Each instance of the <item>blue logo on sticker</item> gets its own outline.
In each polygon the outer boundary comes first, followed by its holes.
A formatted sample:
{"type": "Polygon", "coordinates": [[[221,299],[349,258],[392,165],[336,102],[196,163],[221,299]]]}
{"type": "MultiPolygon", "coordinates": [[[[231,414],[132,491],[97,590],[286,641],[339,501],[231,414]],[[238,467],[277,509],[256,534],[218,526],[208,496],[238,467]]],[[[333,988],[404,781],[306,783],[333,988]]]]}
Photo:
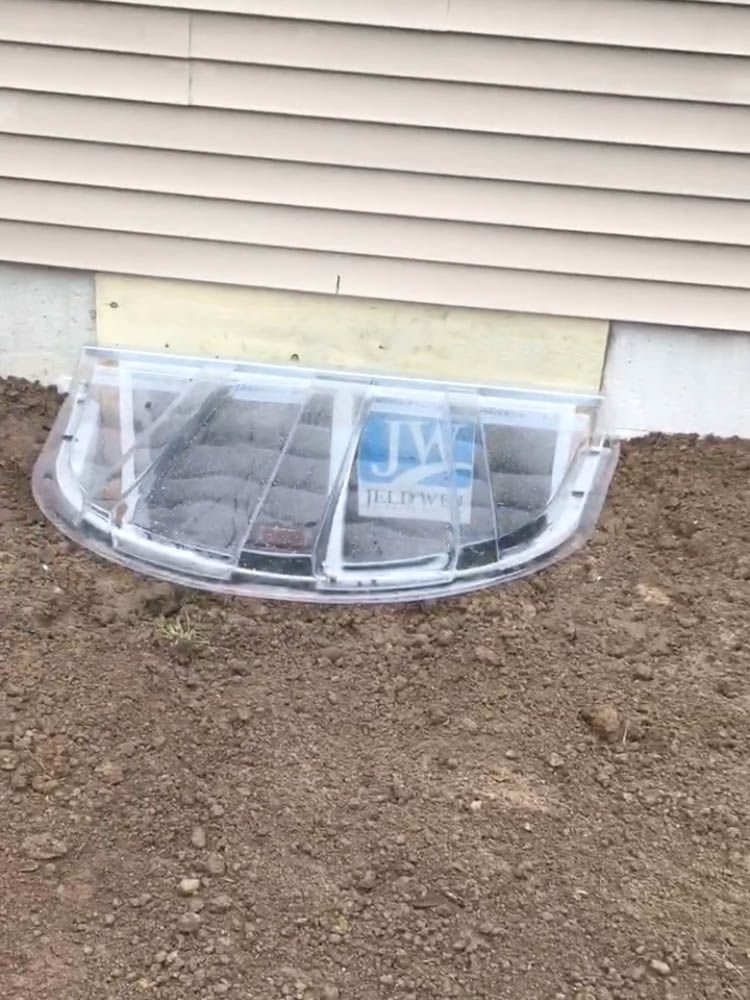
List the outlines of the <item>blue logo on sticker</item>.
{"type": "Polygon", "coordinates": [[[461,521],[465,523],[470,519],[471,494],[474,462],[475,427],[473,423],[454,424],[448,427],[437,418],[384,412],[373,414],[367,422],[360,443],[358,469],[359,512],[361,516],[413,518],[433,520],[450,520],[451,494],[456,491],[461,521]]]}

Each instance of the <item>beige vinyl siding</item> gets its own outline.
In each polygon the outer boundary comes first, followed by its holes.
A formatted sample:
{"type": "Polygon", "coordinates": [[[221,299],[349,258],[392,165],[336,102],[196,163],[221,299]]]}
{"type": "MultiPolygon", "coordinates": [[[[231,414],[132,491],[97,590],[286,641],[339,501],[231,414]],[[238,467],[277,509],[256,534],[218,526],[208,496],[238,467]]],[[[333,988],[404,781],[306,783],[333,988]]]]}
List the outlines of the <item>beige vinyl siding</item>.
{"type": "Polygon", "coordinates": [[[138,7],[99,4],[80,0],[73,2],[60,2],[56,0],[3,0],[0,4],[0,36],[6,41],[43,45],[168,56],[182,58],[189,57],[190,18],[183,12],[160,9],[151,10],[146,18],[138,7]]]}
{"type": "MultiPolygon", "coordinates": [[[[283,0],[179,0],[178,6],[183,9],[404,28],[536,38],[684,51],[750,54],[745,7],[750,0],[709,0],[690,3],[677,0],[284,0],[283,0]]],[[[161,0],[125,0],[125,2],[158,7],[169,6],[161,0]]]]}
{"type": "Polygon", "coordinates": [[[216,199],[198,201],[188,216],[184,197],[120,191],[115,202],[106,189],[0,180],[0,214],[1,218],[137,232],[264,246],[274,246],[374,256],[521,269],[750,288],[750,248],[650,241],[646,248],[640,239],[415,219],[406,230],[399,217],[339,211],[332,212],[275,205],[242,204],[216,199]]]}
{"type": "Polygon", "coordinates": [[[432,0],[366,3],[355,0],[176,0],[135,4],[95,0],[2,0],[0,12],[0,258],[142,274],[463,306],[748,329],[750,316],[750,5],[692,0],[432,0]]]}
{"type": "MultiPolygon", "coordinates": [[[[101,210],[116,206],[123,188],[188,195],[204,199],[230,199],[242,203],[268,203],[274,208],[289,205],[400,217],[401,236],[405,239],[410,225],[418,219],[489,224],[543,229],[732,244],[746,247],[750,221],[750,203],[632,192],[493,181],[346,168],[253,159],[221,158],[172,152],[150,151],[148,157],[131,149],[102,152],[99,146],[8,136],[3,159],[9,173],[42,180],[103,187],[101,210]]],[[[189,226],[191,205],[183,203],[181,210],[189,226]]],[[[65,188],[58,190],[57,197],[64,198],[65,188]]],[[[191,207],[200,211],[200,201],[191,207]]]]}
{"type": "MultiPolygon", "coordinates": [[[[152,171],[154,158],[168,158],[174,150],[225,155],[211,158],[217,174],[231,161],[241,173],[245,157],[306,163],[341,165],[417,173],[562,184],[576,186],[750,200],[750,172],[745,155],[684,149],[462,131],[446,131],[267,114],[176,107],[0,90],[0,127],[7,135],[2,148],[9,156],[11,133],[90,141],[78,166],[89,163],[95,152],[114,171],[118,163],[138,159],[152,171]],[[159,149],[168,135],[170,150],[159,149]]],[[[179,159],[173,158],[169,169],[178,170],[179,159]]],[[[196,156],[202,173],[208,163],[196,156]]],[[[64,156],[62,147],[56,147],[56,154],[64,156]]]]}
{"type": "Polygon", "coordinates": [[[740,57],[663,52],[657,60],[646,50],[498,37],[438,34],[426,36],[422,46],[415,46],[412,34],[401,30],[312,23],[291,31],[288,22],[277,19],[196,14],[192,22],[191,47],[194,58],[227,62],[464,83],[478,83],[549,90],[632,95],[738,104],[750,104],[750,75],[744,72],[744,60],[740,57]]]}
{"type": "Polygon", "coordinates": [[[380,77],[195,61],[192,68],[192,102],[199,105],[361,121],[391,122],[403,125],[615,141],[741,152],[750,152],[750,111],[747,107],[554,92],[541,90],[380,77]]]}
{"type": "Polygon", "coordinates": [[[189,62],[185,61],[137,55],[18,44],[0,42],[0,87],[24,90],[55,91],[68,93],[187,105],[189,88],[189,62]]]}

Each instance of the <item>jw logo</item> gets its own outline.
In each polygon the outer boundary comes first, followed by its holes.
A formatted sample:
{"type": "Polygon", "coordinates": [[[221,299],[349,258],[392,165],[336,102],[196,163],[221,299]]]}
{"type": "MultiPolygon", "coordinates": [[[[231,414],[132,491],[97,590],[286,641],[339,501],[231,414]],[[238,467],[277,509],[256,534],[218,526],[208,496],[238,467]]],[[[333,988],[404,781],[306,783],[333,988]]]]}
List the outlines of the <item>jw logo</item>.
{"type": "Polygon", "coordinates": [[[455,492],[461,523],[468,523],[471,516],[471,495],[473,478],[475,427],[473,423],[446,425],[437,418],[405,416],[393,413],[374,413],[368,421],[360,443],[358,466],[359,516],[401,518],[447,521],[451,519],[452,496],[455,492]]]}

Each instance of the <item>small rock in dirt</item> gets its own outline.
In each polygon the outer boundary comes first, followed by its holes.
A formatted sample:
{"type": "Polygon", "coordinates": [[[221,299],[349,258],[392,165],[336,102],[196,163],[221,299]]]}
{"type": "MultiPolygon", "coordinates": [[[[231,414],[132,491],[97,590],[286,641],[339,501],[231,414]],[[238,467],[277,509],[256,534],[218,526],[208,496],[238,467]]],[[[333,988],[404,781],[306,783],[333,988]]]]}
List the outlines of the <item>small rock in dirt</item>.
{"type": "Polygon", "coordinates": [[[198,849],[204,849],[207,845],[207,837],[205,829],[199,825],[193,828],[191,836],[191,844],[198,849]]]}
{"type": "Polygon", "coordinates": [[[716,691],[721,695],[729,699],[733,699],[737,697],[739,693],[739,687],[736,682],[729,678],[721,678],[716,684],[716,691]]]}
{"type": "Polygon", "coordinates": [[[370,869],[366,871],[356,884],[357,888],[366,892],[370,892],[375,886],[377,881],[377,877],[374,871],[370,869]]]}
{"type": "Polygon", "coordinates": [[[327,985],[323,987],[322,994],[323,1000],[340,1000],[340,990],[335,986],[327,985]]]}
{"type": "Polygon", "coordinates": [[[619,714],[616,708],[609,704],[598,704],[582,711],[581,716],[598,738],[608,743],[614,743],[620,734],[621,728],[621,722],[619,714]]]}
{"type": "Polygon", "coordinates": [[[139,588],[138,596],[139,602],[146,613],[154,617],[161,616],[168,617],[174,615],[180,610],[181,604],[179,595],[175,587],[168,583],[154,582],[139,588]]]}
{"type": "Polygon", "coordinates": [[[648,653],[653,656],[661,657],[666,655],[672,650],[672,642],[667,633],[658,633],[652,637],[647,646],[648,653]]]}
{"type": "Polygon", "coordinates": [[[122,767],[118,764],[110,761],[106,761],[97,768],[98,772],[108,784],[113,785],[119,784],[123,781],[124,775],[122,767]]]}
{"type": "Polygon", "coordinates": [[[67,855],[69,848],[66,842],[47,833],[40,833],[27,836],[22,844],[22,852],[32,860],[52,860],[61,858],[67,855]]]}
{"type": "Polygon", "coordinates": [[[615,773],[615,767],[611,764],[605,764],[597,771],[596,778],[597,783],[604,787],[607,787],[615,773]]]}
{"type": "Polygon", "coordinates": [[[644,977],[646,973],[646,968],[641,962],[631,967],[632,968],[626,973],[627,978],[633,982],[640,982],[644,977]]]}
{"type": "Polygon", "coordinates": [[[178,932],[185,934],[193,934],[200,928],[202,921],[200,915],[194,912],[189,912],[182,915],[179,919],[177,925],[178,932]]]}
{"type": "Polygon", "coordinates": [[[181,879],[179,883],[179,891],[182,896],[191,896],[196,894],[200,889],[200,880],[197,878],[186,878],[181,879]]]}
{"type": "Polygon", "coordinates": [[[209,910],[215,913],[225,913],[232,909],[233,904],[231,898],[226,894],[220,894],[210,898],[208,905],[209,910]]]}
{"type": "Polygon", "coordinates": [[[530,877],[533,867],[532,862],[528,860],[524,860],[515,867],[513,871],[513,874],[516,879],[523,880],[527,879],[530,877]]]}
{"type": "Polygon", "coordinates": [[[14,771],[18,764],[18,756],[13,750],[2,750],[0,753],[0,770],[9,771],[14,771]]]}
{"type": "Polygon", "coordinates": [[[475,657],[481,662],[491,665],[499,665],[501,661],[499,655],[493,650],[485,646],[481,645],[475,648],[475,657]]]}
{"type": "Polygon", "coordinates": [[[24,770],[19,768],[12,773],[10,781],[11,788],[15,791],[21,791],[27,788],[29,784],[29,776],[24,770]]]}
{"type": "Polygon", "coordinates": [[[32,789],[39,794],[48,794],[53,791],[58,787],[59,782],[52,778],[46,777],[43,775],[35,775],[31,782],[32,789]]]}
{"type": "Polygon", "coordinates": [[[643,600],[647,604],[653,605],[661,607],[665,607],[671,604],[671,600],[668,594],[662,589],[657,586],[639,583],[636,588],[637,593],[643,600]]]}
{"type": "Polygon", "coordinates": [[[633,672],[633,675],[635,679],[648,682],[654,679],[654,671],[652,665],[646,662],[643,662],[636,665],[633,672]]]}
{"type": "Polygon", "coordinates": [[[512,749],[510,749],[505,752],[506,759],[513,760],[518,760],[519,756],[518,752],[512,749]]]}
{"type": "Polygon", "coordinates": [[[226,868],[222,855],[215,853],[209,853],[206,858],[205,863],[206,869],[210,875],[216,876],[220,876],[224,875],[226,868]]]}
{"type": "Polygon", "coordinates": [[[446,712],[439,706],[430,706],[427,711],[427,715],[430,725],[435,726],[441,725],[447,722],[448,716],[446,712]]]}
{"type": "Polygon", "coordinates": [[[660,976],[665,977],[670,976],[672,971],[670,965],[665,961],[658,959],[652,959],[649,964],[651,970],[660,976]]]}
{"type": "Polygon", "coordinates": [[[556,770],[564,767],[564,759],[557,753],[553,752],[550,756],[548,760],[549,765],[551,768],[556,770]]]}

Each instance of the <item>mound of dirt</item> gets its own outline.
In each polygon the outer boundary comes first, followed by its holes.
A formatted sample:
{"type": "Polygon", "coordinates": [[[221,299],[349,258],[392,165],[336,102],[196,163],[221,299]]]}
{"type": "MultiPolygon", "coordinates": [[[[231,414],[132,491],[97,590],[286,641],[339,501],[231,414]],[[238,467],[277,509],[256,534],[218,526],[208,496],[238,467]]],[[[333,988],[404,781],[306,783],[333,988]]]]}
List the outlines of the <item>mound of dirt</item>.
{"type": "Polygon", "coordinates": [[[330,609],[226,600],[179,592],[96,560],[59,536],[39,515],[29,493],[30,468],[59,405],[54,393],[13,380],[0,383],[0,992],[2,1000],[118,1000],[122,998],[276,1000],[641,1000],[750,998],[750,442],[654,438],[627,445],[598,531],[584,552],[526,582],[441,604],[391,609],[330,609]]]}

